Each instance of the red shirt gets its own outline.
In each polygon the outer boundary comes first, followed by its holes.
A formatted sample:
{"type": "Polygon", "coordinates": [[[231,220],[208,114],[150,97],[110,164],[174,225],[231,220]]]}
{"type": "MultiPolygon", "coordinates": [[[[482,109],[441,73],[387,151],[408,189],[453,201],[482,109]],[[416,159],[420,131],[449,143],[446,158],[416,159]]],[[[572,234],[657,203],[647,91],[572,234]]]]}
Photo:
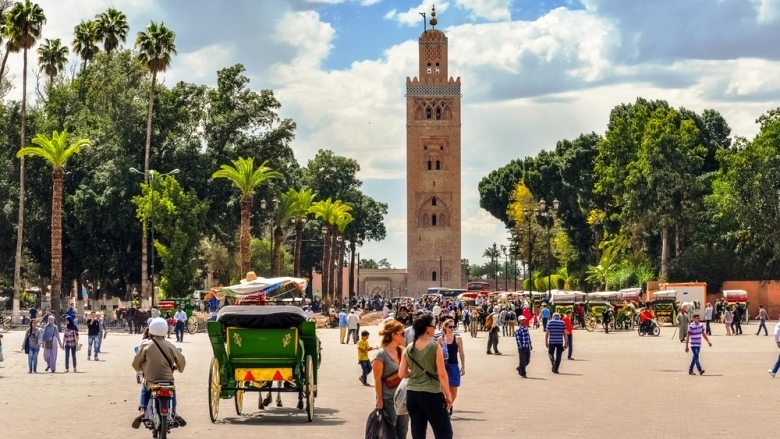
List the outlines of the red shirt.
{"type": "Polygon", "coordinates": [[[571,320],[572,319],[567,316],[565,317],[562,318],[562,319],[565,324],[567,334],[569,334],[573,333],[573,328],[571,320]]]}
{"type": "Polygon", "coordinates": [[[649,319],[653,319],[653,315],[651,311],[644,311],[640,313],[640,322],[642,322],[642,323],[649,319]]]}

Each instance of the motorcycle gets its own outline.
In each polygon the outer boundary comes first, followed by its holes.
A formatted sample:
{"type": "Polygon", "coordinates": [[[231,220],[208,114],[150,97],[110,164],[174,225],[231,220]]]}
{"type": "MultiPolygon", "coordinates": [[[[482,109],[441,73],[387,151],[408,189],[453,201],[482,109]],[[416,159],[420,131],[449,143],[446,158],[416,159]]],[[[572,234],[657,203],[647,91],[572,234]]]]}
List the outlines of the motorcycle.
{"type": "MultiPolygon", "coordinates": [[[[146,382],[142,371],[136,371],[136,378],[138,384],[146,384],[150,395],[143,420],[143,424],[147,429],[152,430],[152,437],[158,439],[166,439],[172,428],[177,428],[182,426],[176,418],[173,409],[173,397],[175,389],[173,382],[162,381],[156,382],[146,382]]],[[[133,352],[138,353],[140,347],[135,347],[133,352]]],[[[181,348],[177,348],[178,352],[182,352],[181,348]]]]}
{"type": "Polygon", "coordinates": [[[653,336],[660,336],[660,327],[655,319],[651,319],[649,325],[645,324],[640,324],[638,328],[638,332],[639,336],[644,336],[645,334],[649,334],[653,336]]]}

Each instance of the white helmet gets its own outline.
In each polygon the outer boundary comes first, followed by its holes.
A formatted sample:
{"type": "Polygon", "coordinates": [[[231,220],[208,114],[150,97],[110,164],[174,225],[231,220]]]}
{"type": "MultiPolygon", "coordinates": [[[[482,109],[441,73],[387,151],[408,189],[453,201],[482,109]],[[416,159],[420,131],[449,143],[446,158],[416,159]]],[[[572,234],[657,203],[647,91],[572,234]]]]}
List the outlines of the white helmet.
{"type": "Polygon", "coordinates": [[[149,325],[149,334],[153,336],[166,336],[168,331],[168,325],[164,318],[154,318],[149,325]]]}

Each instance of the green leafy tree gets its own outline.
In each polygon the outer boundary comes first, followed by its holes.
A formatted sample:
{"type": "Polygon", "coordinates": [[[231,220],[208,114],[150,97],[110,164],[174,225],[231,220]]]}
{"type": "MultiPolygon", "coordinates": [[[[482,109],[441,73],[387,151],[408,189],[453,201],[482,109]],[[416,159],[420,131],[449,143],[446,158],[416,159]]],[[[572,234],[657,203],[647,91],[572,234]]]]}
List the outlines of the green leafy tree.
{"type": "Polygon", "coordinates": [[[212,175],[212,179],[225,178],[232,182],[239,191],[241,195],[240,201],[241,211],[240,241],[241,257],[241,269],[244,274],[250,270],[250,228],[249,224],[252,205],[252,196],[255,189],[263,183],[272,178],[281,178],[282,174],[266,166],[266,161],[256,168],[252,158],[240,158],[232,161],[233,165],[223,165],[212,175]]]}
{"type": "MultiPolygon", "coordinates": [[[[44,13],[38,4],[33,3],[29,0],[22,2],[16,2],[6,16],[6,31],[10,41],[6,46],[7,50],[23,51],[23,77],[20,136],[22,149],[26,146],[27,84],[27,51],[33,47],[41,35],[42,28],[46,21],[44,13]]],[[[18,300],[21,290],[21,266],[24,223],[24,156],[20,157],[19,185],[18,192],[19,196],[17,234],[17,242],[15,258],[14,279],[14,316],[19,315],[18,300]]]]}
{"type": "Polygon", "coordinates": [[[39,69],[48,77],[48,87],[50,91],[55,77],[63,71],[67,62],[67,58],[69,51],[67,46],[62,46],[60,38],[52,40],[50,39],[45,39],[43,44],[37,48],[39,69]]]}
{"type": "MultiPolygon", "coordinates": [[[[126,42],[126,38],[129,31],[129,27],[125,14],[114,8],[110,8],[95,17],[95,29],[97,40],[103,42],[104,49],[107,54],[111,55],[112,51],[118,47],[120,42],[126,42]]],[[[174,40],[170,38],[171,46],[174,40]]],[[[175,53],[175,49],[171,52],[175,53]]],[[[167,36],[162,39],[167,39],[167,36]]],[[[152,32],[150,28],[149,32],[152,32]]]]}
{"type": "Polygon", "coordinates": [[[70,144],[67,143],[67,130],[60,133],[54,131],[50,139],[40,133],[32,139],[32,143],[37,146],[29,146],[19,150],[16,157],[39,157],[52,167],[52,173],[51,232],[51,292],[60,298],[62,291],[62,206],[64,179],[65,175],[64,168],[65,163],[79,152],[81,148],[89,144],[89,140],[80,139],[70,144]]]}
{"type": "Polygon", "coordinates": [[[3,93],[3,97],[10,88],[10,84],[6,83],[3,83],[7,73],[6,68],[7,60],[10,53],[18,51],[12,46],[13,42],[10,34],[6,16],[13,4],[12,0],[0,0],[0,43],[4,43],[4,53],[2,61],[0,65],[0,89],[3,93]]]}
{"type": "Polygon", "coordinates": [[[378,264],[375,260],[371,259],[360,259],[359,263],[359,267],[362,269],[377,269],[379,268],[378,264]]]}
{"type": "Polygon", "coordinates": [[[73,53],[78,55],[82,61],[82,73],[89,62],[93,60],[94,56],[99,52],[99,48],[95,43],[98,41],[97,26],[96,22],[89,20],[83,21],[74,27],[74,38],[72,42],[73,53]]]}
{"type": "Polygon", "coordinates": [[[194,191],[186,192],[172,176],[165,176],[162,178],[154,179],[150,185],[142,184],[142,194],[133,198],[133,202],[137,207],[137,217],[144,224],[150,223],[158,233],[153,244],[162,263],[160,287],[164,297],[186,297],[192,293],[198,262],[197,258],[200,241],[199,231],[203,229],[208,208],[208,204],[198,199],[194,191]]]}

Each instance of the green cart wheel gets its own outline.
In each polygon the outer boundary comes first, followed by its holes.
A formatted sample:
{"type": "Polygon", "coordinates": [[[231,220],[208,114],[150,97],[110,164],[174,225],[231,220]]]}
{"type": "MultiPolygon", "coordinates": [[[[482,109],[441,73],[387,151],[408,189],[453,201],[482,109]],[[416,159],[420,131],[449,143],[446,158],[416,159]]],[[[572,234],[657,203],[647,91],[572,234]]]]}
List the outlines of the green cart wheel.
{"type": "Polygon", "coordinates": [[[199,325],[197,317],[193,316],[191,316],[187,321],[187,330],[189,334],[196,334],[199,328],[199,325]]]}
{"type": "Polygon", "coordinates": [[[309,422],[313,422],[314,412],[314,390],[315,386],[314,381],[314,369],[312,357],[313,356],[309,355],[306,357],[305,370],[306,377],[305,392],[306,402],[307,418],[309,422]]]}
{"type": "MultiPolygon", "coordinates": [[[[234,399],[236,411],[236,414],[240,416],[242,414],[244,391],[242,390],[236,390],[234,399]]],[[[236,382],[236,387],[241,388],[245,387],[245,382],[241,381],[236,382]]]]}
{"type": "Polygon", "coordinates": [[[221,388],[219,370],[219,363],[216,358],[212,358],[211,367],[209,374],[209,410],[210,418],[212,423],[216,422],[218,417],[220,393],[221,393],[221,388]]]}
{"type": "Polygon", "coordinates": [[[591,332],[595,331],[597,325],[596,320],[592,315],[593,314],[590,314],[586,315],[586,327],[587,331],[591,332]]]}

